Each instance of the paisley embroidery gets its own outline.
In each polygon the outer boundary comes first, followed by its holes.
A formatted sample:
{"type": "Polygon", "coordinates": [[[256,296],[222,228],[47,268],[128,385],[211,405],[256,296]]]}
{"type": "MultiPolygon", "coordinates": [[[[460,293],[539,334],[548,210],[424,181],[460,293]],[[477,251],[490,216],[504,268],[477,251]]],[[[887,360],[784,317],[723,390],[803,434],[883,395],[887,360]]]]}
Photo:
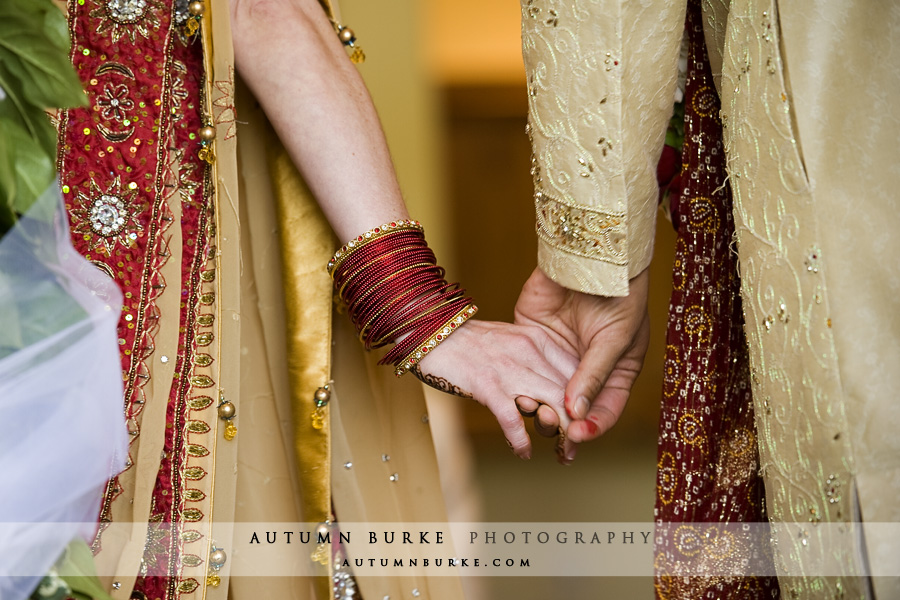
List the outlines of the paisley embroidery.
{"type": "Polygon", "coordinates": [[[626,264],[624,213],[618,213],[567,204],[553,198],[542,192],[538,192],[535,201],[537,212],[537,229],[538,235],[556,248],[577,255],[622,265],[626,264]]]}

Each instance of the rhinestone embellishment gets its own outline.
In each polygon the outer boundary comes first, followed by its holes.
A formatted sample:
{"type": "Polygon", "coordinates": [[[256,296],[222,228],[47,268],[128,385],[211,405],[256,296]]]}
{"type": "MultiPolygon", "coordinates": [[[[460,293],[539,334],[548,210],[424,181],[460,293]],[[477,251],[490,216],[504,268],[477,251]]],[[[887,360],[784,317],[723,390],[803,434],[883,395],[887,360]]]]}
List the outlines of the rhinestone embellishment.
{"type": "Polygon", "coordinates": [[[108,237],[116,235],[124,227],[126,220],[126,210],[124,202],[118,196],[108,195],[101,195],[92,205],[89,218],[91,223],[92,229],[97,233],[103,236],[108,237]]]}
{"type": "Polygon", "coordinates": [[[175,0],[174,5],[174,15],[173,19],[176,25],[183,26],[189,17],[189,0],[175,0]]]}
{"type": "Polygon", "coordinates": [[[804,262],[805,265],[808,272],[814,273],[818,273],[820,265],[821,251],[818,247],[814,246],[808,250],[808,255],[804,262]]]}
{"type": "Polygon", "coordinates": [[[108,0],[106,7],[109,17],[119,23],[126,24],[130,24],[135,23],[143,17],[147,7],[147,0],[108,0]]]}
{"type": "Polygon", "coordinates": [[[841,482],[837,475],[831,474],[826,480],[824,490],[828,503],[832,504],[836,504],[841,501],[841,482]]]}

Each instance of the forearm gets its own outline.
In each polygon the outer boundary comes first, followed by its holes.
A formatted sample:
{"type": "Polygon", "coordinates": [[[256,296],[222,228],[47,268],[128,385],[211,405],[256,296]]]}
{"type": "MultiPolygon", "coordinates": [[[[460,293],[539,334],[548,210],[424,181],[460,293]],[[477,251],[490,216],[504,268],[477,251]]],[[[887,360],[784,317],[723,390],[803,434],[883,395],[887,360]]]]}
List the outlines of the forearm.
{"type": "Polygon", "coordinates": [[[382,223],[407,216],[383,133],[370,97],[359,74],[348,58],[324,12],[315,0],[232,0],[232,24],[236,63],[241,76],[255,95],[340,239],[345,240],[382,223]]]}
{"type": "Polygon", "coordinates": [[[598,0],[587,3],[555,3],[548,0],[522,0],[523,32],[523,55],[529,90],[529,123],[533,147],[540,268],[553,280],[570,289],[602,296],[627,296],[630,279],[648,266],[652,254],[657,199],[656,169],[673,103],[678,55],[684,20],[684,2],[598,0]],[[544,19],[552,13],[553,27],[544,19]]]}

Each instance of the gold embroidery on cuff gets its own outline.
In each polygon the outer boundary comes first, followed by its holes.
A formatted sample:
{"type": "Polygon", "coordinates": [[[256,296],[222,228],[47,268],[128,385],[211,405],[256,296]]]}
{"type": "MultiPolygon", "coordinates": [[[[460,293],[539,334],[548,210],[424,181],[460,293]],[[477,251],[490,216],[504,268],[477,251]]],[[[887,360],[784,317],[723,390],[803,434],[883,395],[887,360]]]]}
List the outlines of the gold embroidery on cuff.
{"type": "Polygon", "coordinates": [[[614,212],[567,204],[550,196],[543,192],[537,191],[535,197],[537,221],[537,232],[540,238],[555,248],[579,256],[603,261],[622,266],[627,265],[625,226],[625,214],[621,212],[614,212]]]}

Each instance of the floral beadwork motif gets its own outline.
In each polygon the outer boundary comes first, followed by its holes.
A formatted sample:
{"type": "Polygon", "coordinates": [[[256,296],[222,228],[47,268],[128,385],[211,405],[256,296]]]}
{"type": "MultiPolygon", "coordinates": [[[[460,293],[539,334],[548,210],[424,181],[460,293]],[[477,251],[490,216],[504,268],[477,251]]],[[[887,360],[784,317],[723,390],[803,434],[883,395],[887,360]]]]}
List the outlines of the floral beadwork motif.
{"type": "Polygon", "coordinates": [[[207,119],[202,100],[206,83],[202,44],[179,44],[180,30],[171,17],[171,3],[154,0],[69,0],[69,28],[73,46],[72,58],[91,104],[59,113],[59,164],[60,182],[73,230],[73,246],[118,283],[124,295],[118,334],[124,389],[125,415],[132,444],[145,432],[164,438],[160,454],[141,458],[131,449],[124,471],[109,482],[100,507],[101,527],[92,547],[99,561],[117,561],[122,544],[103,535],[106,524],[130,520],[134,509],[127,499],[135,495],[138,462],[158,474],[143,498],[149,505],[147,536],[130,542],[144,546],[133,574],[137,575],[130,597],[176,600],[182,595],[202,591],[206,566],[198,559],[208,539],[212,497],[216,412],[211,398],[218,376],[213,327],[217,308],[214,200],[208,167],[196,157],[197,135],[207,119]],[[151,403],[163,404],[165,412],[148,417],[142,409],[151,403]],[[175,297],[175,303],[160,303],[158,299],[175,297]]]}
{"type": "Polygon", "coordinates": [[[137,114],[135,102],[132,98],[132,90],[136,81],[134,70],[119,62],[106,60],[95,69],[94,76],[88,83],[93,87],[102,85],[101,91],[96,92],[94,110],[101,120],[96,123],[97,130],[107,142],[122,143],[132,137],[143,116],[137,114]]]}
{"type": "Polygon", "coordinates": [[[99,7],[90,13],[91,17],[100,20],[95,32],[99,34],[103,34],[110,30],[113,43],[118,42],[123,36],[127,36],[133,44],[136,39],[135,32],[146,38],[150,38],[150,29],[158,29],[160,25],[158,17],[154,14],[154,10],[162,10],[162,5],[154,0],[106,0],[98,3],[99,7]]]}
{"type": "Polygon", "coordinates": [[[72,209],[73,216],[79,217],[74,222],[74,233],[83,235],[90,250],[99,250],[109,257],[117,245],[127,248],[133,247],[138,237],[143,234],[143,228],[137,216],[141,209],[136,199],[137,190],[130,186],[122,187],[121,178],[116,177],[104,191],[92,177],[88,194],[80,191],[76,195],[78,207],[72,209]]]}
{"type": "Polygon", "coordinates": [[[134,107],[134,103],[129,97],[129,91],[126,85],[108,85],[104,87],[103,96],[98,96],[97,100],[97,104],[100,108],[101,117],[104,119],[109,119],[121,122],[125,119],[127,115],[126,111],[131,111],[134,107]]]}
{"type": "Polygon", "coordinates": [[[535,199],[537,222],[537,232],[540,237],[555,248],[577,255],[604,261],[619,265],[628,264],[625,245],[625,214],[621,213],[570,205],[551,197],[543,192],[537,192],[535,199]]]}

